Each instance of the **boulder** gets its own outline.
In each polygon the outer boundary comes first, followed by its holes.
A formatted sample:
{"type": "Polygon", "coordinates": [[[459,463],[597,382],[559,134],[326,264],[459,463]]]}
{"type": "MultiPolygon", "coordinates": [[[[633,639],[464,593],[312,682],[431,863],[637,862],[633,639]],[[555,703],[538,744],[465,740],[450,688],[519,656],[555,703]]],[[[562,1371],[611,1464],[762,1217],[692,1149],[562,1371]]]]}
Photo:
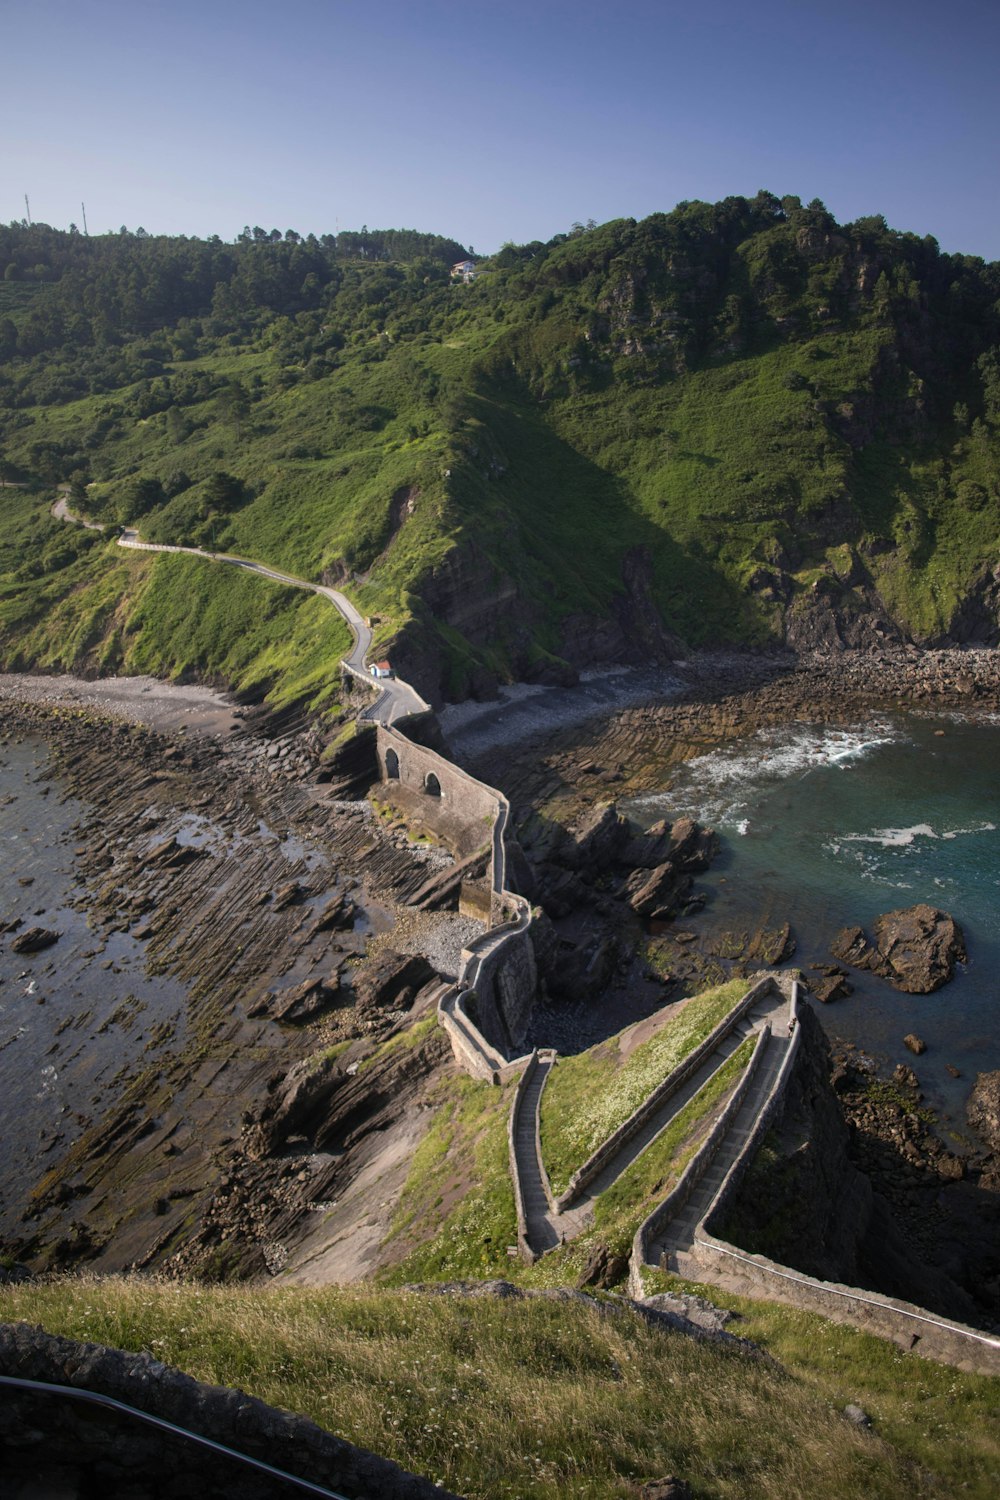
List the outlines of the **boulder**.
{"type": "Polygon", "coordinates": [[[375,961],[360,972],[356,981],[356,1001],[359,1011],[407,1010],[411,1008],[418,992],[427,982],[435,977],[435,971],[427,959],[420,955],[405,955],[388,949],[375,961]]]}
{"type": "Polygon", "coordinates": [[[851,926],[840,929],[835,935],[830,946],[834,957],[855,967],[868,969],[872,967],[870,962],[874,949],[860,926],[851,926]]]}
{"type": "Polygon", "coordinates": [[[839,973],[834,973],[821,976],[809,982],[813,996],[820,1002],[826,1004],[847,997],[854,989],[845,976],[839,973]]]}
{"type": "Polygon", "coordinates": [[[705,828],[690,818],[682,817],[671,825],[668,858],[679,869],[689,872],[703,871],[708,868],[717,849],[717,837],[713,829],[705,828]]]}
{"type": "Polygon", "coordinates": [[[589,1258],[577,1283],[578,1290],[587,1287],[594,1287],[598,1289],[609,1289],[623,1280],[628,1271],[628,1260],[626,1256],[612,1252],[607,1245],[598,1244],[589,1258]]]}
{"type": "Polygon", "coordinates": [[[30,928],[13,938],[10,945],[12,951],[19,954],[33,954],[51,946],[58,941],[60,934],[55,931],[36,926],[30,928]]]}
{"type": "Polygon", "coordinates": [[[939,988],[953,976],[955,962],[965,961],[967,956],[961,928],[950,915],[922,903],[909,908],[896,910],[879,916],[874,925],[874,942],[870,941],[861,927],[841,928],[830,945],[834,956],[856,967],[869,970],[883,978],[905,993],[929,993],[939,988]]]}
{"type": "Polygon", "coordinates": [[[876,946],[884,964],[883,976],[905,993],[931,993],[952,978],[955,963],[967,960],[967,955],[962,930],[950,915],[923,903],[910,908],[894,911],[880,916],[875,923],[876,946]]]}
{"type": "Polygon", "coordinates": [[[671,847],[671,824],[665,820],[660,820],[649,828],[645,833],[633,835],[624,847],[621,854],[621,863],[636,868],[652,869],[667,861],[671,847]]]}
{"type": "Polygon", "coordinates": [[[979,1133],[992,1152],[1000,1152],[1000,1070],[977,1073],[976,1081],[966,1105],[966,1114],[969,1125],[979,1133]]]}
{"type": "Polygon", "coordinates": [[[924,1040],[913,1033],[910,1033],[904,1036],[904,1045],[912,1052],[916,1055],[922,1055],[926,1050],[926,1044],[924,1040]]]}
{"type": "Polygon", "coordinates": [[[688,1482],[674,1476],[668,1476],[662,1479],[648,1482],[642,1485],[638,1492],[639,1500],[693,1500],[693,1492],[688,1482]]]}
{"type": "Polygon", "coordinates": [[[690,894],[692,882],[690,875],[679,869],[671,862],[667,862],[650,872],[638,871],[626,883],[629,905],[636,914],[655,920],[664,920],[674,915],[686,902],[690,894]]]}
{"type": "Polygon", "coordinates": [[[629,840],[629,823],[618,811],[613,802],[594,809],[586,816],[576,830],[573,844],[564,848],[564,858],[566,863],[587,873],[598,874],[617,861],[629,840]]]}

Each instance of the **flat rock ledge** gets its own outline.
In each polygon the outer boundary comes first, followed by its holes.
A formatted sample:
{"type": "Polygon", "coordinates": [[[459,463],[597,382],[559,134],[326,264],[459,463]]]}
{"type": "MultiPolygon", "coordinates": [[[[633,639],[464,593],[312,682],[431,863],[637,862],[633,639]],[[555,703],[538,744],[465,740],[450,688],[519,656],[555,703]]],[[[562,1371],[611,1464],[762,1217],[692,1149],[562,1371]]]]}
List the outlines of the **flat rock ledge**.
{"type": "MultiPolygon", "coordinates": [[[[73,1341],[25,1324],[0,1325],[0,1371],[2,1375],[92,1391],[138,1409],[353,1500],[456,1500],[444,1489],[330,1434],[305,1418],[279,1411],[237,1390],[206,1385],[148,1356],[73,1341]]],[[[291,1486],[188,1440],[87,1401],[6,1387],[0,1405],[0,1463],[7,1493],[23,1493],[17,1482],[35,1486],[33,1494],[105,1493],[109,1495],[141,1493],[150,1500],[234,1500],[287,1500],[291,1486]]]]}

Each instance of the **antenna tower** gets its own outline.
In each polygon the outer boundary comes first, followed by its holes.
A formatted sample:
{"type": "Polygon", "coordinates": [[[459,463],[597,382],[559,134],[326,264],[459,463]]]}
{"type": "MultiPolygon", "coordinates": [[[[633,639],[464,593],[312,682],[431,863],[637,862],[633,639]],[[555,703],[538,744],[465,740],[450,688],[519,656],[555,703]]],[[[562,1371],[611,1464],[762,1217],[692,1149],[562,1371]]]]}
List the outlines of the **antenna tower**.
{"type": "Polygon", "coordinates": [[[81,201],[81,208],[84,232],[85,236],[89,236],[86,217],[85,204],[81,201]]]}
{"type": "Polygon", "coordinates": [[[31,225],[30,206],[27,192],[24,197],[26,208],[27,223],[30,228],[31,225]]]}

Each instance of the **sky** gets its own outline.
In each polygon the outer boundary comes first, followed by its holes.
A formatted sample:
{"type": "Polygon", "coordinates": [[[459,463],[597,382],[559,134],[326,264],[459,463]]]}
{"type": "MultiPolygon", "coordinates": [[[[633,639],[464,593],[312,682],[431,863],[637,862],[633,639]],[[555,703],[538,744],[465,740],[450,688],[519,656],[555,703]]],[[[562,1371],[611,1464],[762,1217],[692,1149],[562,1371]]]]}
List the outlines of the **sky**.
{"type": "Polygon", "coordinates": [[[321,234],[342,229],[404,227],[441,233],[484,255],[508,241],[544,240],[580,221],[645,216],[685,200],[769,191],[821,199],[841,222],[880,212],[894,228],[936,236],[943,249],[1000,259],[1000,5],[994,0],[700,0],[499,0],[486,5],[410,0],[0,0],[0,34],[7,63],[0,100],[0,222],[30,217],[64,229],[85,217],[91,234],[127,228],[234,239],[245,224],[321,234]]]}

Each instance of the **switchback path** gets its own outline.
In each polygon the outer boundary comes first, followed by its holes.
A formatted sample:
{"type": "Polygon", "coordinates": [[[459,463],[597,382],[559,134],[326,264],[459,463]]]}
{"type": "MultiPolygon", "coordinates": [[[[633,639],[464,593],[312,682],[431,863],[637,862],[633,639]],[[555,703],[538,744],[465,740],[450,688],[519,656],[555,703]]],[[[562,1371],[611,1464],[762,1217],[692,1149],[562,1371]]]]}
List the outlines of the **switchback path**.
{"type": "Polygon", "coordinates": [[[728,1172],[753,1131],[762,1108],[769,1096],[790,1046],[788,1027],[775,1023],[772,1029],[762,1061],[733,1120],[712,1160],[694,1188],[682,1209],[667,1224],[650,1246],[647,1255],[647,1264],[683,1272],[693,1249],[696,1230],[706,1215],[728,1172]]]}
{"type": "MultiPolygon", "coordinates": [[[[534,1253],[540,1254],[554,1245],[575,1238],[592,1221],[595,1199],[608,1189],[665,1129],[749,1035],[755,1035],[766,1027],[787,1033],[788,998],[777,989],[772,989],[757,1002],[704,1060],[695,1073],[675,1091],[630,1139],[626,1140],[572,1205],[559,1213],[546,1190],[544,1168],[538,1156],[538,1114],[543,1083],[552,1067],[541,1063],[526,1092],[515,1136],[515,1156],[525,1202],[528,1241],[534,1253]],[[534,1216],[529,1209],[529,1197],[534,1208],[534,1216]]],[[[750,1090],[758,1105],[763,1095],[750,1090]]]]}

